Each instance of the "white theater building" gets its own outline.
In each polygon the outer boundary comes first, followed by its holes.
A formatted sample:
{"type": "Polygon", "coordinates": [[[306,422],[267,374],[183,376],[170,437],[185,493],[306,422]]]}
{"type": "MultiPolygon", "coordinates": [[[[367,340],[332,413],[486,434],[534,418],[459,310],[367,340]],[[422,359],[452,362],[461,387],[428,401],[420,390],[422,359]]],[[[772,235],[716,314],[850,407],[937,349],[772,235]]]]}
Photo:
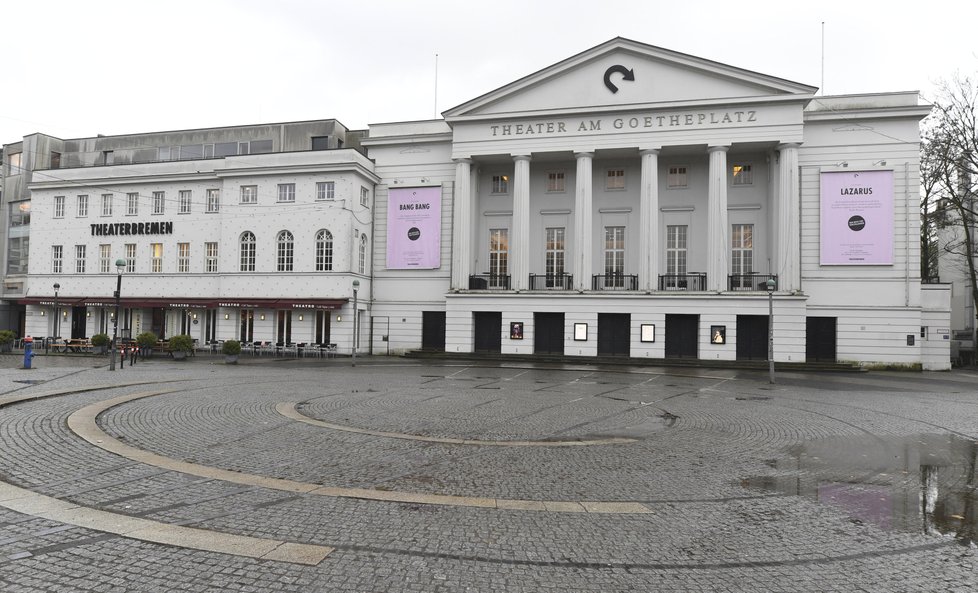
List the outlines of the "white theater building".
{"type": "Polygon", "coordinates": [[[773,304],[774,359],[781,362],[844,361],[949,369],[949,291],[947,285],[922,285],[919,276],[919,122],[930,110],[911,92],[822,97],[810,86],[618,38],[450,109],[438,120],[375,124],[359,142],[368,156],[347,147],[315,152],[304,140],[290,144],[275,137],[269,153],[63,169],[47,181],[34,175],[27,305],[27,333],[51,336],[52,284],[59,281],[77,332],[86,335],[106,328],[117,258],[127,258],[123,289],[127,329],[188,333],[201,340],[234,338],[337,344],[341,353],[353,348],[351,282],[360,281],[361,351],[388,355],[421,348],[457,353],[631,357],[641,359],[766,360],[770,309],[773,304]],[[323,269],[322,230],[333,238],[330,269],[323,269]],[[131,223],[152,225],[131,236],[131,223]]]}

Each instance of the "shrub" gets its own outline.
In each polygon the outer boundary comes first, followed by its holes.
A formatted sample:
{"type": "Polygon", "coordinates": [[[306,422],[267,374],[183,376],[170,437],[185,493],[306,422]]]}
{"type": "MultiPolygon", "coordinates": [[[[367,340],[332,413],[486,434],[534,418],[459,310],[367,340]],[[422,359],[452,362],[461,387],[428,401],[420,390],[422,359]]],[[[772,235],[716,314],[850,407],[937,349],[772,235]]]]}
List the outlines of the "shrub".
{"type": "Polygon", "coordinates": [[[235,340],[226,340],[222,346],[222,353],[226,355],[239,355],[241,351],[241,345],[239,341],[235,340]]]}
{"type": "Polygon", "coordinates": [[[103,333],[99,333],[91,336],[91,342],[94,347],[104,347],[108,346],[111,340],[108,334],[103,333]]]}
{"type": "Polygon", "coordinates": [[[152,348],[157,344],[158,338],[156,334],[152,332],[144,332],[137,335],[136,339],[137,345],[141,348],[152,348]]]}
{"type": "Polygon", "coordinates": [[[4,344],[4,345],[12,343],[15,339],[16,335],[13,331],[9,330],[0,330],[0,344],[4,344]]]}
{"type": "Polygon", "coordinates": [[[169,347],[171,351],[180,351],[189,353],[193,351],[193,339],[188,335],[177,335],[170,338],[169,343],[169,347]]]}

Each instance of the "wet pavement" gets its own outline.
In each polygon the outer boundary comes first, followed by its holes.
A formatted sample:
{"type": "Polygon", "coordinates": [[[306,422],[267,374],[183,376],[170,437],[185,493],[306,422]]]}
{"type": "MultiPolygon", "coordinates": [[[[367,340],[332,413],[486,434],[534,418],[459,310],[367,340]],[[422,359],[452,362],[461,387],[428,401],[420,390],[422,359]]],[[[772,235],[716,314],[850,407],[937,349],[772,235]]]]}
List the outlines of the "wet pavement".
{"type": "Polygon", "coordinates": [[[391,359],[294,360],[248,358],[235,368],[212,356],[181,362],[159,357],[110,373],[98,357],[37,356],[34,370],[22,370],[9,354],[0,358],[0,591],[15,593],[43,591],[797,591],[974,591],[978,586],[975,539],[978,438],[978,372],[827,374],[781,373],[773,386],[764,374],[726,370],[564,365],[429,363],[391,359]]]}

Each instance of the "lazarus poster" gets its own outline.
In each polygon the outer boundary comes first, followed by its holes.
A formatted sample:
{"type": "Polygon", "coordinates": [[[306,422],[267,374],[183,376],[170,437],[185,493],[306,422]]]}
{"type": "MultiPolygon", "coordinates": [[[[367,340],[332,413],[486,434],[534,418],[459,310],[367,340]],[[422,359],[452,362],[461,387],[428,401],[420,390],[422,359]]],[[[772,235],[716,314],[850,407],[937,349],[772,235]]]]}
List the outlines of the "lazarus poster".
{"type": "Polygon", "coordinates": [[[440,267],[441,207],[441,186],[433,187],[398,188],[389,190],[387,225],[387,269],[436,269],[440,267]]]}
{"type": "Polygon", "coordinates": [[[839,171],[821,173],[820,265],[889,265],[893,263],[894,214],[893,171],[839,171]]]}

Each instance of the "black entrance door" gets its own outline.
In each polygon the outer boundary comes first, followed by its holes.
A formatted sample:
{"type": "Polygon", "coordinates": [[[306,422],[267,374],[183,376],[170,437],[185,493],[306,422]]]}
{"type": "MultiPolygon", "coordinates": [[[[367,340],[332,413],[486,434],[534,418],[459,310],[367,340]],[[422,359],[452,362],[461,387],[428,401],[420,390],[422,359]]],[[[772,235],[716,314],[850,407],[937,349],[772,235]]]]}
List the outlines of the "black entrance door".
{"type": "Polygon", "coordinates": [[[152,308],[152,321],[150,329],[160,340],[165,339],[166,315],[166,309],[162,308],[152,308]]]}
{"type": "Polygon", "coordinates": [[[474,312],[474,348],[476,352],[495,353],[501,353],[501,346],[502,316],[501,312],[474,312]]]}
{"type": "Polygon", "coordinates": [[[767,316],[760,315],[738,315],[736,319],[736,356],[738,360],[767,360],[769,320],[767,316]]]}
{"type": "Polygon", "coordinates": [[[670,358],[698,358],[698,350],[699,316],[683,314],[666,314],[666,322],[665,357],[670,358]]]}
{"type": "Polygon", "coordinates": [[[833,317],[807,317],[806,322],[806,360],[812,362],[836,362],[836,331],[837,319],[833,317]]]}
{"type": "Polygon", "coordinates": [[[86,338],[87,308],[83,306],[84,307],[72,307],[71,320],[71,339],[81,339],[86,338]]]}
{"type": "Polygon", "coordinates": [[[446,313],[442,311],[422,311],[422,317],[423,326],[422,329],[422,348],[426,350],[444,351],[445,345],[446,313]]]}
{"type": "Polygon", "coordinates": [[[630,314],[598,313],[598,356],[630,356],[630,314]]]}
{"type": "Polygon", "coordinates": [[[534,352],[538,354],[564,354],[564,313],[534,313],[534,352]]]}

